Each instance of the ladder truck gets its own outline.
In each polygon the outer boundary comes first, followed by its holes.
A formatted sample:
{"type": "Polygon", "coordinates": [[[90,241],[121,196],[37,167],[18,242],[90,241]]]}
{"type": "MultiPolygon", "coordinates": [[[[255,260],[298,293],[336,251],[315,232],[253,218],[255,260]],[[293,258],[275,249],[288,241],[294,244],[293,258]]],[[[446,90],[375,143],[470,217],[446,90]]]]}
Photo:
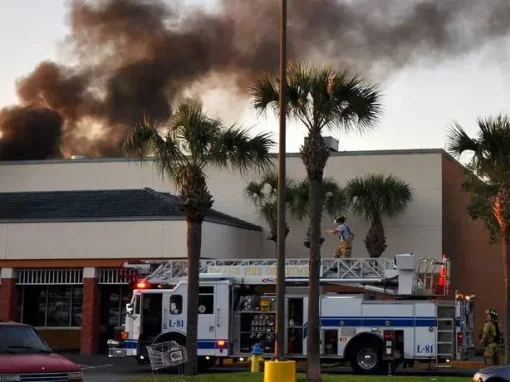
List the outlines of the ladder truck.
{"type": "MultiPolygon", "coordinates": [[[[456,293],[451,299],[449,289],[449,259],[419,258],[413,254],[398,254],[393,259],[378,258],[322,259],[320,273],[321,290],[320,303],[320,356],[325,362],[347,361],[356,373],[378,373],[388,367],[413,366],[415,362],[425,362],[431,365],[448,366],[454,361],[465,360],[474,356],[474,296],[466,296],[456,293]],[[357,294],[346,295],[335,292],[342,284],[364,289],[357,294]]],[[[203,370],[214,365],[217,360],[231,359],[235,362],[249,357],[255,344],[259,344],[266,360],[274,354],[276,297],[274,291],[276,280],[276,259],[264,260],[201,260],[199,293],[198,346],[199,367],[203,370]]],[[[114,357],[133,357],[140,363],[148,362],[146,346],[155,343],[174,341],[184,346],[186,342],[187,282],[187,260],[168,260],[126,264],[125,268],[134,269],[138,277],[131,301],[127,306],[122,341],[108,340],[109,356],[114,357]]],[[[307,312],[308,259],[288,259],[286,264],[285,329],[285,352],[289,359],[306,359],[308,327],[307,312]]]]}

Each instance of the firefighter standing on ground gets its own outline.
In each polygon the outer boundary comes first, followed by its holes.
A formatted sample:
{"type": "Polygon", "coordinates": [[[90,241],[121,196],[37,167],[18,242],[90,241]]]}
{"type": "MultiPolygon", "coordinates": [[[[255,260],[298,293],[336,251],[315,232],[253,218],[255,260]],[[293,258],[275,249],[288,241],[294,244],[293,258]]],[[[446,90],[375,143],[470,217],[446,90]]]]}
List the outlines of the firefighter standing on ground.
{"type": "Polygon", "coordinates": [[[491,360],[493,365],[499,365],[499,356],[497,338],[497,333],[499,329],[497,328],[498,322],[498,314],[494,309],[490,309],[485,312],[487,316],[487,320],[483,328],[480,341],[481,344],[484,348],[484,363],[489,359],[491,360]]]}
{"type": "Polygon", "coordinates": [[[346,218],[342,216],[335,218],[335,224],[339,224],[335,229],[326,230],[326,233],[331,234],[338,234],[340,240],[338,248],[335,252],[335,257],[338,258],[342,257],[345,258],[350,258],[352,254],[352,242],[354,238],[354,235],[348,226],[345,222],[346,218]]]}

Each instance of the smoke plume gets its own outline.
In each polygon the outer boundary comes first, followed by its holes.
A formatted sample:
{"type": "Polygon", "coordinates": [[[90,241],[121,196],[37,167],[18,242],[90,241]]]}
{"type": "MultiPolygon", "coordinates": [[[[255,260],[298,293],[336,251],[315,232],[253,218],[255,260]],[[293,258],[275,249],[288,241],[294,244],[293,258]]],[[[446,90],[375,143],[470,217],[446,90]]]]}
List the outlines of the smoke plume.
{"type": "MultiPolygon", "coordinates": [[[[250,81],[262,72],[276,72],[279,59],[279,2],[274,0],[218,0],[217,12],[211,13],[187,6],[176,0],[74,0],[69,3],[69,34],[66,39],[66,50],[76,63],[63,65],[52,62],[42,62],[26,77],[18,79],[17,88],[20,105],[0,110],[0,159],[42,159],[57,155],[83,154],[91,156],[119,156],[126,126],[139,120],[144,113],[157,120],[166,119],[185,90],[196,84],[205,83],[210,75],[233,79],[238,89],[245,90],[250,81]]],[[[434,63],[478,49],[490,40],[505,37],[509,32],[510,1],[502,0],[289,0],[288,56],[294,60],[348,66],[358,72],[387,75],[417,61],[424,60],[434,63]]]]}

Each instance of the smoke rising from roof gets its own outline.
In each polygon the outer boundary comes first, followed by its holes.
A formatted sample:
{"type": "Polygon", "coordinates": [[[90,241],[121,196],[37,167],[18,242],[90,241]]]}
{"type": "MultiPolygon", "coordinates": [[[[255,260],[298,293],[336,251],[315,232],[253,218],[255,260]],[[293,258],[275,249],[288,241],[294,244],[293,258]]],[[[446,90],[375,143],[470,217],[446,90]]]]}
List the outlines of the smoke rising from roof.
{"type": "MultiPolygon", "coordinates": [[[[69,3],[70,32],[66,39],[66,49],[78,64],[63,65],[46,61],[39,64],[33,72],[17,81],[17,89],[20,105],[0,110],[0,159],[41,159],[56,155],[84,154],[91,156],[119,156],[126,126],[139,120],[144,113],[158,121],[169,116],[174,105],[191,85],[206,81],[210,74],[234,78],[237,88],[244,90],[252,79],[264,71],[275,72],[279,59],[279,2],[272,0],[219,0],[220,9],[214,14],[184,6],[184,2],[156,0],[74,0],[69,3]]],[[[481,48],[489,39],[505,37],[509,32],[510,1],[504,0],[290,0],[289,5],[289,57],[294,60],[320,62],[336,65],[347,65],[359,72],[382,75],[388,75],[418,60],[428,60],[433,63],[481,48]]]]}

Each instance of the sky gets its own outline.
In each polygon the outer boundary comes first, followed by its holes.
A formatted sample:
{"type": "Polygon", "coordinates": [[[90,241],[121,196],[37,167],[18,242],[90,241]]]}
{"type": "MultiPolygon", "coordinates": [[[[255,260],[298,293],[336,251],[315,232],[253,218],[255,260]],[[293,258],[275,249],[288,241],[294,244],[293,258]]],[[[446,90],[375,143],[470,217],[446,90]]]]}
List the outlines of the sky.
{"type": "MultiPolygon", "coordinates": [[[[510,112],[510,75],[507,69],[510,65],[510,57],[505,53],[510,41],[497,41],[467,55],[434,64],[409,66],[382,81],[384,113],[375,131],[363,136],[333,132],[329,134],[340,140],[340,151],[430,148],[444,148],[447,127],[454,121],[460,122],[471,135],[477,131],[475,118],[510,112]]],[[[0,49],[2,56],[0,75],[0,107],[16,103],[15,85],[16,79],[31,72],[40,60],[50,59],[66,62],[60,46],[67,33],[66,16],[66,0],[0,0],[0,49]]],[[[249,104],[243,104],[239,109],[238,122],[245,126],[253,126],[255,132],[268,130],[274,132],[276,139],[278,128],[277,119],[272,117],[259,117],[250,109],[249,104]]],[[[231,122],[225,112],[234,99],[217,88],[209,91],[205,96],[204,102],[209,111],[231,122]],[[230,98],[228,102],[217,103],[218,96],[230,98]]],[[[306,133],[302,127],[295,123],[289,123],[287,135],[287,152],[297,152],[306,133]]],[[[192,0],[213,9],[215,0],[192,0]]]]}

